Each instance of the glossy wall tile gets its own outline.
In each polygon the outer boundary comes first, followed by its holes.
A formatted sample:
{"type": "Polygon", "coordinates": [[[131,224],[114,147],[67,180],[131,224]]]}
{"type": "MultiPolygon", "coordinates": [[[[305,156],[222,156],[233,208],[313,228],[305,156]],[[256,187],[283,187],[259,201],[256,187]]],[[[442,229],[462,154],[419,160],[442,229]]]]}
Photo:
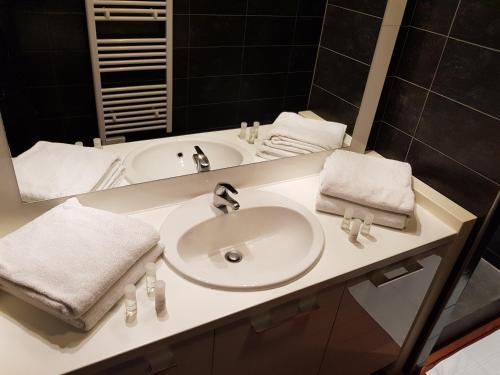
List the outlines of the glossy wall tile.
{"type": "Polygon", "coordinates": [[[480,217],[486,214],[500,187],[500,128],[499,95],[500,79],[498,68],[500,61],[500,51],[496,42],[500,40],[500,28],[497,23],[500,13],[500,1],[452,0],[419,0],[409,1],[405,19],[405,26],[400,29],[396,49],[391,62],[390,76],[386,79],[387,100],[379,104],[377,123],[373,128],[371,138],[374,149],[387,156],[410,162],[416,176],[480,217]]]}
{"type": "Polygon", "coordinates": [[[344,122],[348,125],[348,132],[351,133],[354,127],[369,71],[387,1],[383,0],[370,1],[360,0],[351,1],[335,0],[329,0],[326,10],[321,40],[309,103],[309,109],[315,111],[329,120],[344,122]]]}

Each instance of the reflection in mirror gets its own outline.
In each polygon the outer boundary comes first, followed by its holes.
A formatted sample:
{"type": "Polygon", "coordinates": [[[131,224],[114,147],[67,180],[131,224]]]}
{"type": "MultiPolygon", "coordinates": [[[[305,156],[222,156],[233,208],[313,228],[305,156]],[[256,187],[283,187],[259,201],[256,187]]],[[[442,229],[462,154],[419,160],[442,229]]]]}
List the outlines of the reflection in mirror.
{"type": "Polygon", "coordinates": [[[185,0],[145,2],[124,0],[81,0],[69,1],[1,0],[0,4],[1,90],[0,108],[23,201],[32,202],[239,165],[339,148],[349,143],[361,102],[387,0],[362,1],[292,0],[288,1],[248,0],[218,1],[185,0]]]}

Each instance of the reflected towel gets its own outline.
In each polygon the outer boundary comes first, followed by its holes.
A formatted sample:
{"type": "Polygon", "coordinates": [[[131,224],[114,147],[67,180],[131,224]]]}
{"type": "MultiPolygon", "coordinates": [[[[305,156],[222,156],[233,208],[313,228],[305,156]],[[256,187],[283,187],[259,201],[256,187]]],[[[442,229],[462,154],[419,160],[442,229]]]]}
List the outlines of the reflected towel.
{"type": "Polygon", "coordinates": [[[257,147],[257,155],[267,159],[272,159],[324,151],[341,148],[345,137],[346,125],[339,123],[305,118],[295,113],[283,112],[278,117],[268,131],[263,140],[262,145],[257,147]],[[273,152],[272,149],[279,150],[273,152]]]}
{"type": "Polygon", "coordinates": [[[411,167],[408,163],[341,150],[336,150],[326,160],[323,170],[320,175],[320,192],[325,195],[342,199],[365,206],[407,215],[411,215],[414,209],[415,197],[412,188],[412,172],[411,167]]]}
{"type": "MultiPolygon", "coordinates": [[[[101,183],[105,182],[107,175],[112,176],[115,169],[121,165],[120,159],[111,153],[98,149],[67,144],[39,141],[30,149],[13,159],[14,167],[20,191],[23,201],[30,202],[69,196],[85,193],[99,189],[101,183]]],[[[115,181],[108,181],[110,185],[115,181]]]]}
{"type": "Polygon", "coordinates": [[[353,218],[357,218],[363,220],[365,219],[367,213],[372,213],[374,217],[373,223],[398,229],[403,229],[405,228],[408,217],[407,215],[390,212],[364,206],[337,198],[327,196],[319,193],[316,200],[316,210],[343,216],[347,207],[351,207],[353,210],[353,218]]]}
{"type": "Polygon", "coordinates": [[[342,147],[346,129],[346,125],[341,123],[305,118],[298,114],[289,112],[284,112],[279,115],[266,135],[266,139],[274,140],[283,143],[293,145],[307,144],[314,147],[317,150],[325,151],[342,147]]]}
{"type": "Polygon", "coordinates": [[[19,293],[26,294],[56,314],[72,319],[80,317],[89,310],[134,263],[159,242],[159,234],[153,227],[136,219],[88,207],[82,206],[75,197],[49,211],[0,240],[0,286],[8,284],[10,289],[15,286],[19,293]]]}

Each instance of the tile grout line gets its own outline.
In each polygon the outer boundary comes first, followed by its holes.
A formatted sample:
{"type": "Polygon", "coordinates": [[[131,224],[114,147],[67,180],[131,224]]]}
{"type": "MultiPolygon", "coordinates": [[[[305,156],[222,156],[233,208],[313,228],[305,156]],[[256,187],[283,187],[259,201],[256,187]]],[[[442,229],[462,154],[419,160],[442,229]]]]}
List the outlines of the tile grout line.
{"type": "Polygon", "coordinates": [[[344,54],[324,46],[320,46],[320,48],[322,48],[328,51],[344,57],[359,63],[368,67],[372,66],[371,65],[367,63],[344,54]]]}
{"type": "Polygon", "coordinates": [[[326,19],[328,6],[328,1],[329,0],[325,1],[325,9],[323,13],[323,21],[319,40],[316,52],[315,65],[314,63],[313,74],[307,103],[307,107],[306,110],[310,108],[312,92],[314,85],[316,74],[317,65],[319,57],[319,52],[322,45],[323,36],[325,28],[326,19]]]}
{"type": "MultiPolygon", "coordinates": [[[[186,101],[188,109],[186,112],[185,117],[186,124],[185,125],[186,128],[190,128],[190,113],[189,109],[190,103],[190,83],[189,81],[191,77],[191,52],[190,54],[191,48],[191,0],[187,0],[188,20],[188,35],[187,46],[188,44],[187,53],[187,71],[186,94],[186,101]]],[[[174,122],[172,119],[172,129],[174,122]]],[[[173,50],[172,53],[173,56],[173,50]]],[[[172,110],[173,113],[173,107],[172,110]]],[[[174,71],[175,73],[175,68],[174,71]]]]}
{"type": "Polygon", "coordinates": [[[346,103],[358,109],[359,109],[359,107],[350,102],[343,98],[333,93],[326,89],[321,86],[317,85],[318,84],[313,83],[313,87],[314,86],[333,96],[346,103]]]}
{"type": "Polygon", "coordinates": [[[381,20],[384,18],[379,16],[378,16],[363,12],[349,8],[341,6],[335,4],[331,4],[327,3],[327,6],[335,7],[341,9],[356,13],[371,17],[376,18],[381,20]]]}
{"type": "Polygon", "coordinates": [[[403,78],[399,76],[393,76],[393,78],[407,83],[426,91],[430,91],[430,93],[437,95],[448,100],[465,107],[471,110],[479,113],[483,115],[491,118],[495,120],[500,121],[500,118],[497,117],[481,110],[473,107],[469,105],[457,100],[436,91],[431,89],[425,88],[425,87],[408,80],[403,78]]]}
{"type": "MultiPolygon", "coordinates": [[[[412,143],[415,138],[425,110],[429,96],[431,91],[438,72],[443,57],[446,49],[447,44],[449,40],[447,36],[443,47],[437,64],[428,90],[421,110],[419,116],[417,123],[413,132],[413,135],[411,140],[404,160],[407,161],[408,156],[411,149],[412,143]]],[[[459,1],[455,10],[454,15],[450,24],[448,31],[448,37],[451,32],[456,16],[462,0],[459,1]]]]}
{"type": "MultiPolygon", "coordinates": [[[[288,65],[286,74],[284,92],[283,90],[282,111],[285,111],[286,100],[287,96],[289,82],[290,76],[290,71],[294,49],[296,47],[292,47],[289,53],[288,65]]],[[[294,25],[292,39],[293,44],[291,45],[294,45],[296,37],[297,32],[297,28],[299,13],[300,5],[302,0],[298,0],[297,3],[296,7],[294,25]]]]}
{"type": "MultiPolygon", "coordinates": [[[[397,74],[402,58],[406,45],[408,38],[409,33],[409,29],[401,24],[399,27],[398,36],[401,31],[402,27],[405,27],[405,33],[403,44],[401,48],[401,52],[397,59],[396,65],[394,70],[394,74],[397,74]]],[[[383,109],[381,117],[383,119],[380,121],[384,121],[389,103],[389,98],[391,93],[393,89],[395,80],[394,81],[395,76],[393,76],[392,81],[388,90],[387,95],[386,102],[383,109]]],[[[409,20],[409,24],[411,24],[413,19],[416,7],[418,1],[416,1],[411,11],[411,15],[409,20]]],[[[379,138],[380,132],[380,128],[378,128],[376,137],[374,141],[374,145],[373,148],[375,149],[379,138]]],[[[388,78],[386,75],[386,80],[388,78]]],[[[394,49],[393,52],[394,54],[394,49]]]]}
{"type": "MultiPolygon", "coordinates": [[[[238,96],[238,102],[241,102],[242,90],[243,90],[242,85],[243,87],[243,73],[245,57],[246,39],[246,35],[248,20],[248,16],[247,18],[248,12],[249,0],[246,0],[245,11],[245,17],[243,37],[243,44],[241,53],[240,58],[241,58],[240,67],[239,81],[238,96]]],[[[240,106],[238,106],[237,115],[238,119],[237,120],[237,124],[241,119],[240,106]]]]}
{"type": "Polygon", "coordinates": [[[486,49],[490,50],[494,52],[500,52],[500,50],[493,47],[491,47],[484,45],[472,42],[459,38],[451,36],[451,35],[447,36],[447,35],[430,30],[425,29],[423,28],[410,25],[411,26],[407,26],[407,27],[424,32],[426,32],[451,39],[457,41],[467,44],[486,49]]]}
{"type": "MultiPolygon", "coordinates": [[[[459,161],[444,153],[438,149],[419,139],[415,138],[415,142],[416,141],[422,144],[450,160],[456,163],[477,175],[494,184],[497,186],[500,186],[500,183],[497,182],[477,171],[459,161]]],[[[411,138],[412,136],[408,133],[402,130],[386,121],[379,121],[382,123],[403,134],[411,138]]]]}

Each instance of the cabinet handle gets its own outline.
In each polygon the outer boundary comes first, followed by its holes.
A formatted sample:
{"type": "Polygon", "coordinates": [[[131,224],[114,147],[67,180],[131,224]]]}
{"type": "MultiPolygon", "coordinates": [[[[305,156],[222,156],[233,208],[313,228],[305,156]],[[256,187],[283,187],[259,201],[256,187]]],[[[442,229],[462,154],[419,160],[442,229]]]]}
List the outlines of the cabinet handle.
{"type": "Polygon", "coordinates": [[[253,329],[256,334],[260,334],[270,330],[278,327],[287,322],[301,318],[310,314],[315,311],[319,310],[320,306],[317,302],[316,297],[312,297],[307,299],[301,300],[297,306],[296,313],[291,316],[276,322],[272,320],[271,311],[257,316],[251,319],[251,325],[253,329]]]}
{"type": "Polygon", "coordinates": [[[400,266],[404,268],[407,271],[391,278],[387,277],[385,273],[387,271],[376,271],[371,273],[368,277],[371,282],[378,288],[383,286],[391,282],[410,275],[422,270],[424,267],[414,259],[410,259],[400,266]]]}

